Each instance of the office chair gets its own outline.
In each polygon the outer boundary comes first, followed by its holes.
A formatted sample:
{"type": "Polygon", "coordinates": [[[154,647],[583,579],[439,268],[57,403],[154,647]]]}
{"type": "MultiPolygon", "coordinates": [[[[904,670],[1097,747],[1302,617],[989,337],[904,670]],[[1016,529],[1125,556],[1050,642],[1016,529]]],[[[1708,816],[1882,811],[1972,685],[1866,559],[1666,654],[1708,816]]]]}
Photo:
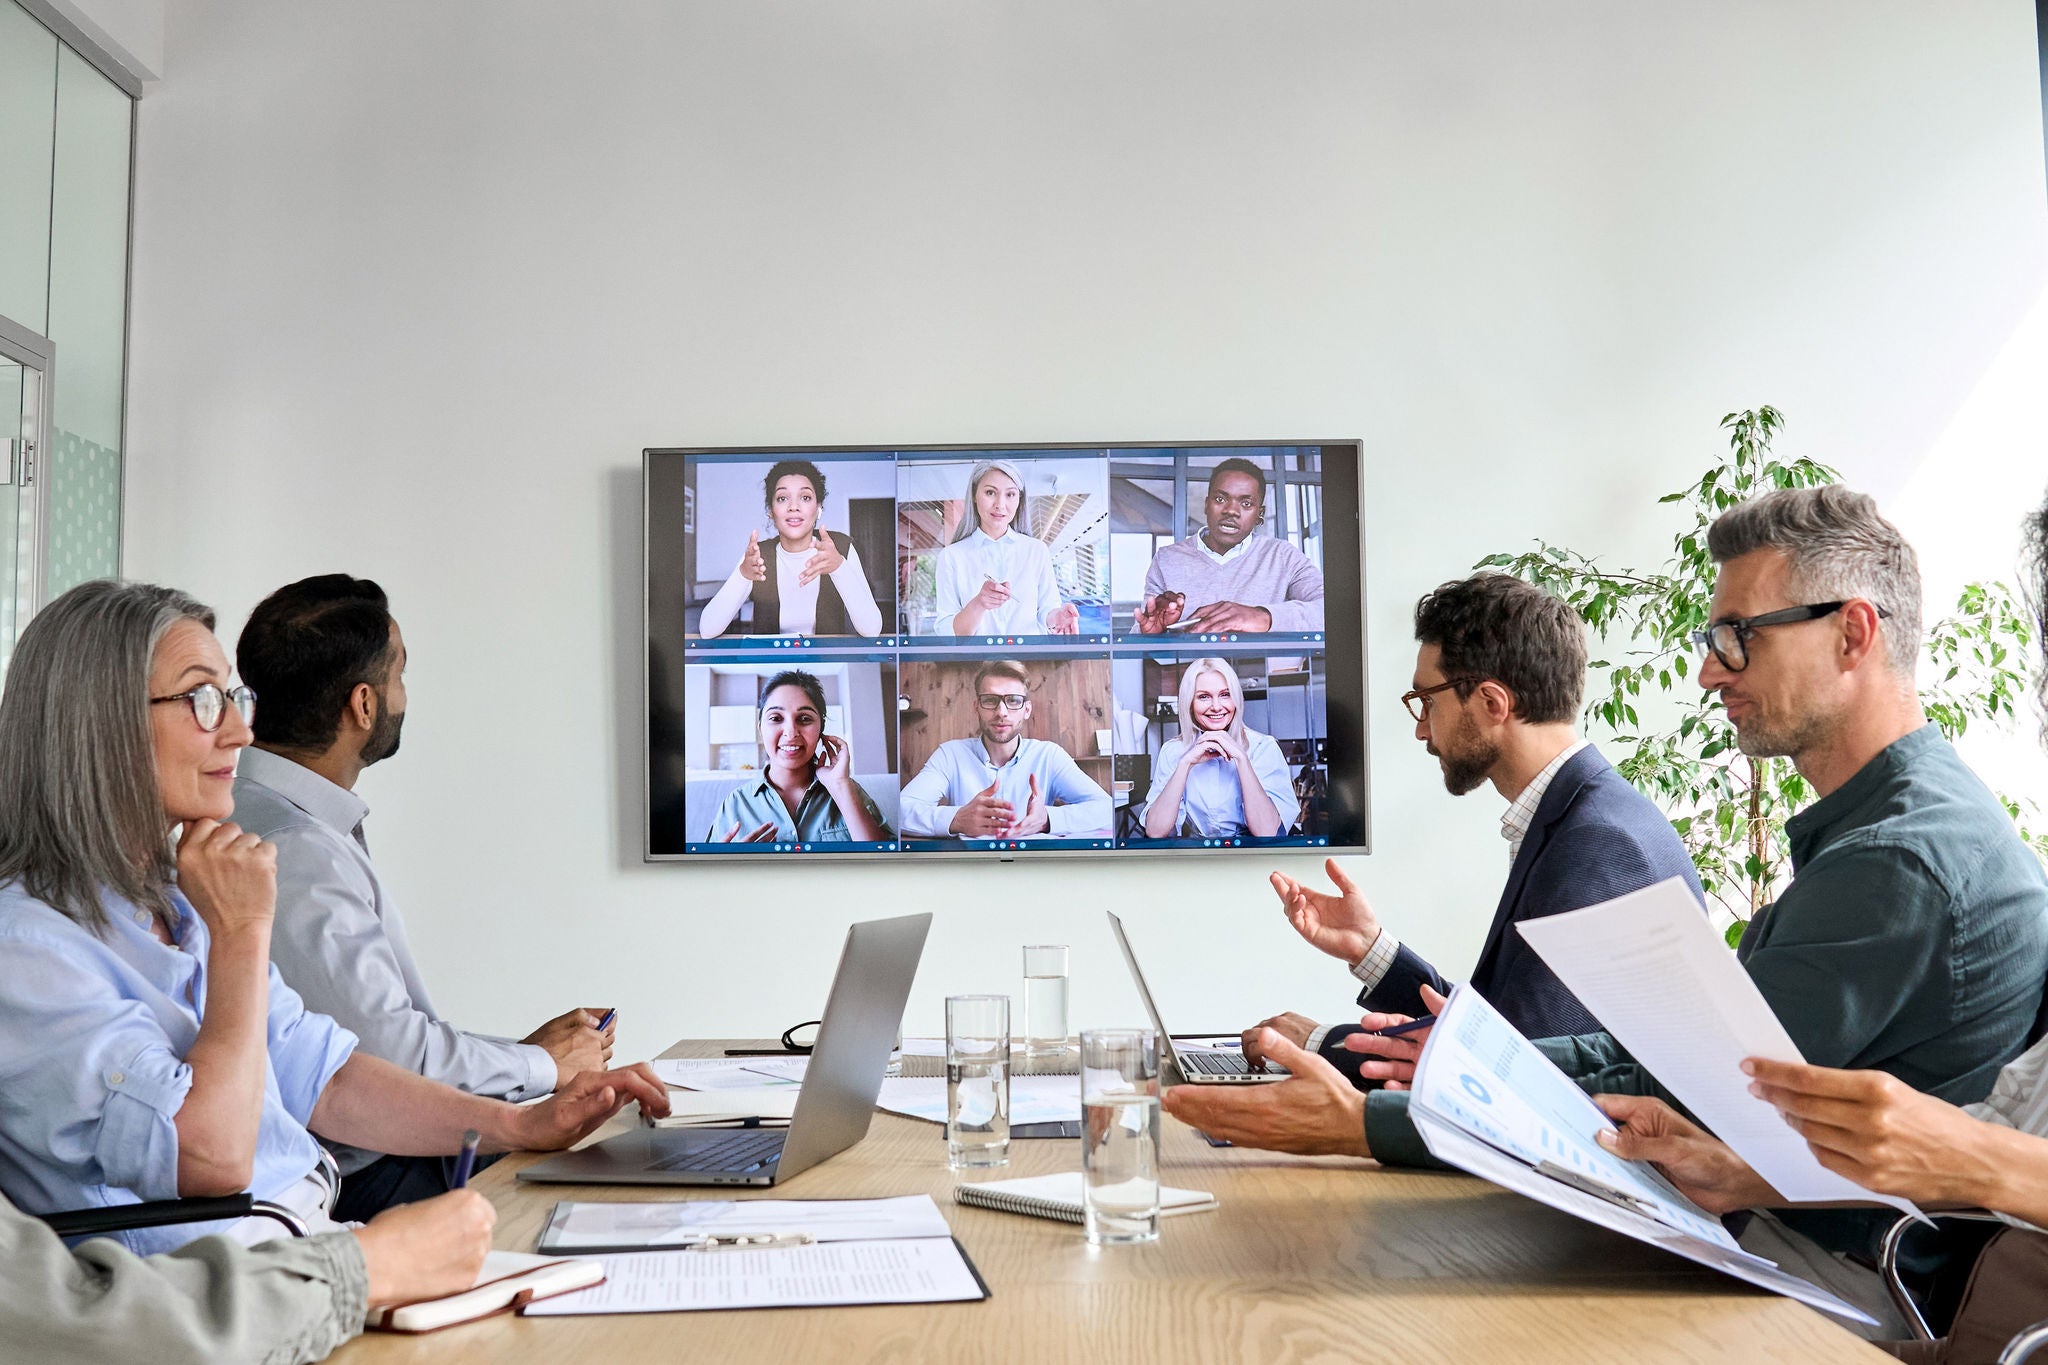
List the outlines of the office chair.
{"type": "MultiPolygon", "coordinates": [[[[1931,1341],[1938,1338],[1904,1284],[1899,1264],[1901,1248],[1908,1231],[1917,1225],[1918,1220],[1904,1215],[1888,1229],[1880,1249],[1880,1270],[1887,1293],[1921,1340],[1931,1341]]],[[[2023,1330],[2008,1341],[1998,1357],[1998,1365],[2021,1365],[2048,1343],[2048,1318],[2023,1330]]],[[[1985,1210],[1951,1210],[1932,1215],[1935,1219],[1977,1223],[1999,1223],[2003,1221],[1985,1210]]]]}
{"type": "Polygon", "coordinates": [[[245,1193],[230,1196],[153,1201],[106,1207],[90,1208],[33,1215],[62,1237],[88,1237],[148,1227],[238,1219],[251,1216],[268,1218],[280,1223],[291,1237],[301,1238],[310,1234],[304,1221],[288,1208],[267,1200],[258,1200],[245,1193]]]}

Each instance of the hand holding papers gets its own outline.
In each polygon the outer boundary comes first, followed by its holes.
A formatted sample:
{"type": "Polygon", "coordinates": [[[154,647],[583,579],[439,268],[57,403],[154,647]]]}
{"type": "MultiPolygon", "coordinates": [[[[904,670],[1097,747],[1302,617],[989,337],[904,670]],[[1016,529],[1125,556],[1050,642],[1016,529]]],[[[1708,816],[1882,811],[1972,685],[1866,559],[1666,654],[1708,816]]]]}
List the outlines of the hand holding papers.
{"type": "Polygon", "coordinates": [[[1585,1094],[1468,986],[1459,986],[1442,1012],[1415,1072],[1410,1115],[1433,1156],[1452,1165],[1549,1206],[1834,1313],[1867,1322],[1872,1319],[1833,1296],[1740,1249],[1719,1222],[1693,1204],[1650,1167],[1617,1157],[1600,1146],[1596,1135],[1613,1127],[1585,1094]]]}
{"type": "Polygon", "coordinates": [[[1752,980],[1710,925],[1682,881],[1674,878],[1597,906],[1523,922],[1518,927],[1547,964],[1626,1049],[1710,1129],[1789,1202],[1875,1201],[1918,1215],[1910,1201],[1874,1193],[1821,1166],[1809,1147],[1769,1103],[1751,1094],[1740,1064],[1750,1056],[1791,1063],[1804,1060],[1752,980]]]}

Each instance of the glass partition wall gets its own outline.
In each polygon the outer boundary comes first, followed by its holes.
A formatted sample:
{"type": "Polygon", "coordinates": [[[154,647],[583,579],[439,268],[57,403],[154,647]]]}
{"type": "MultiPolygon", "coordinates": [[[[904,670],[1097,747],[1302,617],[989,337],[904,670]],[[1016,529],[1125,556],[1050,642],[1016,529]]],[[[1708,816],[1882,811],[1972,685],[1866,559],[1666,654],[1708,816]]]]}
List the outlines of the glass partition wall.
{"type": "Polygon", "coordinates": [[[0,671],[22,626],[40,604],[78,582],[119,572],[128,269],[134,100],[14,0],[0,0],[0,671]]]}

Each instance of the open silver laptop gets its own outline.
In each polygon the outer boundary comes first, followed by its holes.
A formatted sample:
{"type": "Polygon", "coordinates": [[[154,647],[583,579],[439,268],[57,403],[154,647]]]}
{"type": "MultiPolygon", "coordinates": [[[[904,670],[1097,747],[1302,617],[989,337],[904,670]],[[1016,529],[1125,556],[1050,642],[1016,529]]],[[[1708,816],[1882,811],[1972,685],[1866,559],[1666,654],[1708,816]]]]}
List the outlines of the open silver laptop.
{"type": "Polygon", "coordinates": [[[929,913],[855,924],[849,930],[799,1097],[787,1129],[641,1129],[533,1164],[517,1172],[520,1181],[552,1183],[716,1185],[769,1186],[855,1145],[867,1132],[930,925],[929,913]]]}
{"type": "Polygon", "coordinates": [[[1143,974],[1137,962],[1120,919],[1114,912],[1106,912],[1113,932],[1145,1009],[1161,1038],[1163,1047],[1184,1081],[1196,1084],[1260,1084],[1286,1078],[1288,1072],[1269,1063],[1259,1069],[1251,1068],[1241,1054],[1177,1048],[1167,1027],[1160,1015],[1143,974]]]}

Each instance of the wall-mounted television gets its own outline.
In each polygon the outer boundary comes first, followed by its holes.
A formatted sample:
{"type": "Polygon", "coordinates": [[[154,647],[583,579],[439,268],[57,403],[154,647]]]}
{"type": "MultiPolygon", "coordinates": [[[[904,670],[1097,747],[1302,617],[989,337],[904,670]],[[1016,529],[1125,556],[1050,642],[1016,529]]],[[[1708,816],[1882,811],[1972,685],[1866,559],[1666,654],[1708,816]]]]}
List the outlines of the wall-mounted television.
{"type": "Polygon", "coordinates": [[[643,451],[647,700],[645,856],[650,861],[745,857],[1115,857],[1293,848],[1370,851],[1361,444],[1356,440],[866,447],[651,448],[643,451]]]}

